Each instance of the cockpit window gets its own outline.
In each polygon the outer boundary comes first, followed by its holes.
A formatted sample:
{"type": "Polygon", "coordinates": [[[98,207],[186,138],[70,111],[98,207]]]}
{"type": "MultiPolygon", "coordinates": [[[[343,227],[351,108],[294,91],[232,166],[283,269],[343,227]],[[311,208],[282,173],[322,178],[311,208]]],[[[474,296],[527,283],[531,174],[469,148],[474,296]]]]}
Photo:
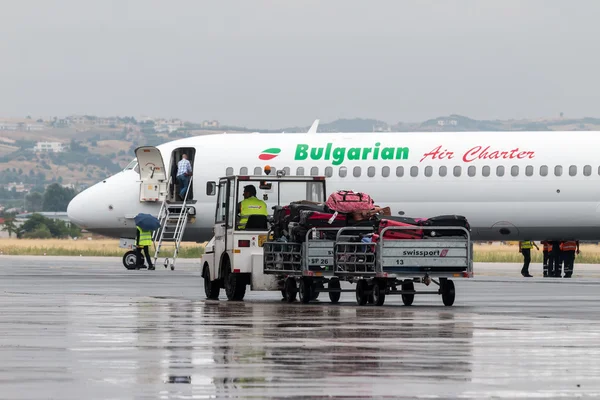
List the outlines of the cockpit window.
{"type": "Polygon", "coordinates": [[[125,170],[130,170],[134,169],[137,165],[137,159],[133,159],[124,169],[125,170]]]}

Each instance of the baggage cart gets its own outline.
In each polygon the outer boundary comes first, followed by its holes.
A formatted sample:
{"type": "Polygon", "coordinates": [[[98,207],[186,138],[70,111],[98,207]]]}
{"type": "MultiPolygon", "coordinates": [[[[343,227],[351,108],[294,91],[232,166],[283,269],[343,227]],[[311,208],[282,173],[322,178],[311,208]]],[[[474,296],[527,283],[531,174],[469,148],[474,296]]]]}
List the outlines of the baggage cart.
{"type": "Polygon", "coordinates": [[[384,228],[376,243],[351,242],[342,240],[343,233],[354,228],[342,228],[338,232],[334,249],[334,275],[356,281],[356,300],[359,305],[364,305],[370,300],[377,305],[384,305],[386,295],[400,294],[404,303],[407,307],[413,303],[415,294],[440,294],[444,305],[449,306],[453,305],[455,298],[455,286],[451,278],[468,278],[473,276],[472,255],[472,244],[469,231],[462,227],[393,226],[384,228]],[[384,239],[386,231],[406,229],[433,230],[451,230],[465,232],[460,236],[449,236],[433,237],[425,236],[421,239],[384,239]],[[428,286],[432,283],[438,285],[438,290],[430,291],[415,291],[414,283],[421,283],[428,286]]]}
{"type": "Polygon", "coordinates": [[[312,300],[316,300],[321,292],[327,292],[332,303],[338,303],[342,291],[338,277],[334,276],[334,264],[333,253],[335,242],[334,238],[339,228],[312,228],[307,231],[304,243],[290,242],[265,242],[263,247],[264,253],[264,274],[273,274],[278,276],[279,281],[283,281],[282,295],[287,302],[294,302],[297,294],[301,303],[307,303],[312,300]]]}

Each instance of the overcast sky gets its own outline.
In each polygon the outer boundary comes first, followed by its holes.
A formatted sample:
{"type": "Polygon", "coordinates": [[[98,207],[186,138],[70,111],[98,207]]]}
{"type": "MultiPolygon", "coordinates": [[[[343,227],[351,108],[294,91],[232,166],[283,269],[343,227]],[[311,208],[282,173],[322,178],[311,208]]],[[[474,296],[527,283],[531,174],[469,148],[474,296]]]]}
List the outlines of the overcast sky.
{"type": "Polygon", "coordinates": [[[326,122],[339,118],[375,118],[391,123],[423,120],[453,113],[480,119],[554,117],[562,111],[569,117],[600,116],[600,0],[559,1],[493,0],[454,1],[400,0],[387,1],[313,0],[278,1],[254,0],[231,1],[77,0],[0,0],[0,116],[47,116],[76,114],[178,117],[193,121],[216,118],[222,123],[269,129],[310,125],[316,117],[326,122]]]}

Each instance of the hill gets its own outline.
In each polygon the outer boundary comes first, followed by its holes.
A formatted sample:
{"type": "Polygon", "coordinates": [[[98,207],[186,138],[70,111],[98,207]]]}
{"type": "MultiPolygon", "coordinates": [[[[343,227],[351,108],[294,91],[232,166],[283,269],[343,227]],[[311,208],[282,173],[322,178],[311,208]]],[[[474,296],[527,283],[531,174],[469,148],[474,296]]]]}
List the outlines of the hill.
{"type": "MultiPolygon", "coordinates": [[[[100,126],[85,124],[60,124],[55,121],[39,130],[0,130],[0,185],[4,187],[21,183],[25,185],[24,191],[36,186],[42,188],[47,184],[57,182],[80,189],[95,183],[123,169],[134,157],[135,148],[142,145],[155,145],[179,138],[224,132],[306,132],[310,127],[290,127],[277,130],[250,129],[239,127],[206,128],[199,124],[178,122],[173,128],[174,122],[165,121],[158,123],[151,121],[138,122],[131,118],[126,118],[100,126]],[[44,153],[32,151],[37,142],[60,142],[67,150],[59,153],[44,153]]],[[[478,120],[459,115],[453,114],[417,123],[402,122],[391,124],[375,119],[340,119],[319,125],[317,132],[429,131],[503,131],[600,130],[600,118],[590,118],[572,119],[562,118],[531,120],[478,120]]]]}

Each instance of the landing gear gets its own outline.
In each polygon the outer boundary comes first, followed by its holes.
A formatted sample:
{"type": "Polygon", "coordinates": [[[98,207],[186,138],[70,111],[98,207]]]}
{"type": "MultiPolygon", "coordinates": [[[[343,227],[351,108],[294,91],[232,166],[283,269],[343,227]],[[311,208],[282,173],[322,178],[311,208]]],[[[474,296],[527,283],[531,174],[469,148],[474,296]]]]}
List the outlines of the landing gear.
{"type": "Polygon", "coordinates": [[[135,250],[131,250],[127,252],[126,252],[123,257],[123,264],[127,270],[136,270],[138,269],[137,264],[137,255],[135,250]]]}

